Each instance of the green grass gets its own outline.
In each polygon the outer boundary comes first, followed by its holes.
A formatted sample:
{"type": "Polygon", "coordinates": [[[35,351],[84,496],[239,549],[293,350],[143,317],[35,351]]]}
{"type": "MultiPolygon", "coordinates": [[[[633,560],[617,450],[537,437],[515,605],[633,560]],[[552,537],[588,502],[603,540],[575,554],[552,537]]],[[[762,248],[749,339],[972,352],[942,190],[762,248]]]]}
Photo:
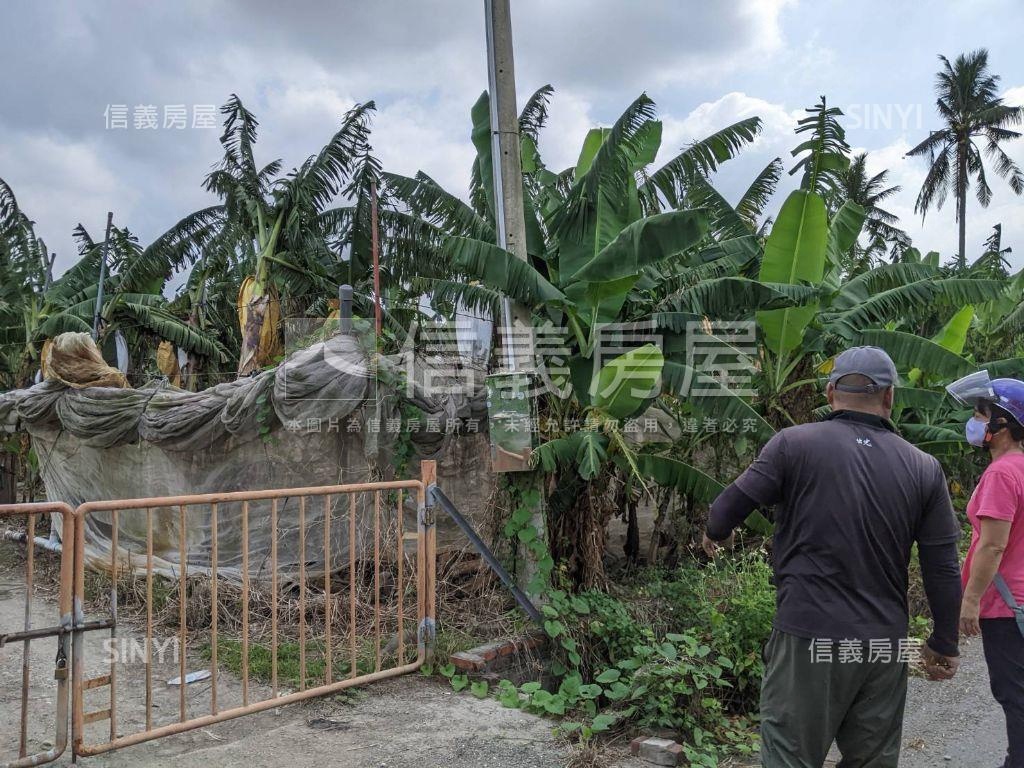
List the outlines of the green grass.
{"type": "MultiPolygon", "coordinates": [[[[300,645],[293,641],[280,641],[277,648],[278,684],[296,688],[300,687],[301,672],[300,665],[300,645]]],[[[248,650],[249,678],[264,683],[271,683],[272,677],[273,652],[269,644],[250,642],[248,650]]],[[[323,643],[316,641],[306,641],[306,688],[325,683],[326,662],[323,643]]],[[[219,638],[217,646],[218,665],[238,676],[242,675],[242,644],[240,640],[219,638]]],[[[356,670],[359,675],[373,673],[375,664],[373,644],[372,640],[362,640],[357,650],[356,670]]],[[[332,680],[337,681],[347,678],[351,672],[351,661],[347,648],[336,648],[332,662],[332,680]]],[[[200,655],[208,662],[212,657],[212,643],[206,642],[200,646],[200,655]]],[[[394,656],[382,658],[382,669],[395,666],[394,656]]],[[[407,656],[414,651],[414,646],[406,649],[407,656]]]]}

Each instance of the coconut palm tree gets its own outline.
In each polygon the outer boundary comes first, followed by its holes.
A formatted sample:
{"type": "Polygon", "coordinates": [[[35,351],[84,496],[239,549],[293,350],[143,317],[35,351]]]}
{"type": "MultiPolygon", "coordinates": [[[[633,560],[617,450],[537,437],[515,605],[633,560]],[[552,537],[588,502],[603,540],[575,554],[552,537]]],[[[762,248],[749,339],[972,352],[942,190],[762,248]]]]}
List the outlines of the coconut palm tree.
{"type": "Polygon", "coordinates": [[[888,169],[871,176],[867,171],[867,153],[859,153],[851,159],[848,169],[841,176],[841,189],[830,207],[838,208],[843,201],[850,200],[860,205],[865,211],[864,233],[868,239],[865,246],[858,239],[847,254],[847,272],[857,273],[870,266],[873,259],[888,249],[893,261],[898,261],[900,255],[910,244],[910,239],[906,232],[898,227],[899,217],[882,207],[882,203],[902,190],[898,185],[888,186],[888,169]]]}
{"type": "Polygon", "coordinates": [[[1021,133],[1010,128],[1024,121],[1024,108],[1005,104],[997,94],[1000,77],[989,72],[987,49],[959,55],[952,64],[945,56],[939,56],[943,67],[936,77],[936,108],[944,124],[906,154],[910,156],[928,158],[929,169],[915,204],[915,212],[925,216],[932,207],[941,208],[947,197],[952,194],[956,201],[956,218],[959,228],[957,261],[962,268],[966,263],[966,218],[967,196],[971,183],[975,183],[977,200],[983,208],[989,205],[992,192],[987,180],[983,153],[987,156],[997,174],[1006,180],[1015,194],[1024,194],[1024,173],[1002,148],[1003,143],[1020,137],[1021,133]]]}

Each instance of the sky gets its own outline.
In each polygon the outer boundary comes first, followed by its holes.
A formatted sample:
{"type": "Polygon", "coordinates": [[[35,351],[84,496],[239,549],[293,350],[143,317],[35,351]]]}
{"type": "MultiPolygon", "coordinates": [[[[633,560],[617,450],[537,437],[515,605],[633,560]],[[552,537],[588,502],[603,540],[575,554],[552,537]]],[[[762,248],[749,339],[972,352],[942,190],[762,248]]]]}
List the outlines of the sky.
{"type": "MultiPolygon", "coordinates": [[[[203,178],[220,157],[220,106],[235,92],[260,121],[257,162],[281,158],[289,170],[322,148],[354,102],[376,101],[372,146],[387,170],[402,174],[423,170],[452,192],[466,196],[472,159],[469,109],[487,84],[483,0],[292,0],[183,0],[137,3],[126,0],[5,0],[0,23],[0,173],[57,258],[58,274],[76,260],[72,231],[79,222],[100,239],[108,210],[146,244],[188,213],[217,201],[202,189],[203,178]]],[[[512,0],[517,88],[520,104],[544,83],[556,88],[540,150],[547,166],[559,170],[574,164],[588,128],[610,124],[644,90],[657,104],[664,127],[660,164],[694,141],[745,116],[759,115],[765,123],[761,136],[715,176],[714,185],[734,202],[761,168],[778,156],[791,168],[795,121],[823,94],[846,113],[847,140],[856,151],[867,151],[870,171],[889,170],[889,182],[903,189],[888,205],[922,251],[937,250],[946,258],[957,250],[953,202],[922,219],[913,208],[927,165],[903,154],[938,127],[933,86],[938,59],[985,46],[1008,103],[1024,104],[1024,58],[1018,41],[1024,10],[1019,0],[961,0],[929,3],[884,0],[512,0]]],[[[968,206],[968,256],[977,256],[993,225],[1001,222],[1012,265],[1024,268],[1024,202],[990,171],[993,202],[984,210],[972,196],[968,206]]],[[[1024,139],[1005,145],[1008,153],[1024,166],[1024,139]]],[[[775,204],[797,180],[787,176],[775,204]]]]}

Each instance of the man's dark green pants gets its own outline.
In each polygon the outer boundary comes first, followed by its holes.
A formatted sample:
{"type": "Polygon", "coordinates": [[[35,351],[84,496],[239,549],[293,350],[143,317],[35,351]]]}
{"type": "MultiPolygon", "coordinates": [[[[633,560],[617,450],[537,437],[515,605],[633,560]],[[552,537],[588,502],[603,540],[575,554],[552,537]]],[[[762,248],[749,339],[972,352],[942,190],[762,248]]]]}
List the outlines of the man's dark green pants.
{"type": "Polygon", "coordinates": [[[907,685],[907,664],[898,662],[898,650],[893,647],[891,661],[870,660],[866,643],[861,661],[841,662],[838,649],[833,653],[831,662],[813,655],[815,641],[793,636],[775,629],[765,649],[766,670],[761,693],[761,753],[763,768],[821,768],[834,740],[843,756],[838,768],[898,768],[907,685]]]}

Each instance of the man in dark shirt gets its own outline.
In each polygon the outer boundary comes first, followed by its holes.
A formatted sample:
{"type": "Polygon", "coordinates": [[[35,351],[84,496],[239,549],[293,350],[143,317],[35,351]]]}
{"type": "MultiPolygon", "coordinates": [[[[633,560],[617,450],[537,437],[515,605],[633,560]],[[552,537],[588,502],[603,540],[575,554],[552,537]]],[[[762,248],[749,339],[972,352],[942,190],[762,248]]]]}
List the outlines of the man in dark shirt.
{"type": "Polygon", "coordinates": [[[734,529],[757,507],[776,506],[773,560],[778,604],[772,636],[765,650],[766,669],[761,696],[762,764],[768,768],[821,768],[834,739],[843,755],[841,766],[898,767],[906,689],[908,643],[908,570],[913,544],[917,544],[926,594],[934,619],[934,632],[920,651],[931,679],[951,679],[958,665],[959,566],[957,544],[960,533],[939,461],[902,440],[889,420],[897,375],[893,362],[882,349],[857,346],[837,356],[826,393],[833,411],[825,421],[782,429],[764,447],[755,462],[713,502],[703,547],[713,556],[722,542],[730,545],[734,529]]]}

